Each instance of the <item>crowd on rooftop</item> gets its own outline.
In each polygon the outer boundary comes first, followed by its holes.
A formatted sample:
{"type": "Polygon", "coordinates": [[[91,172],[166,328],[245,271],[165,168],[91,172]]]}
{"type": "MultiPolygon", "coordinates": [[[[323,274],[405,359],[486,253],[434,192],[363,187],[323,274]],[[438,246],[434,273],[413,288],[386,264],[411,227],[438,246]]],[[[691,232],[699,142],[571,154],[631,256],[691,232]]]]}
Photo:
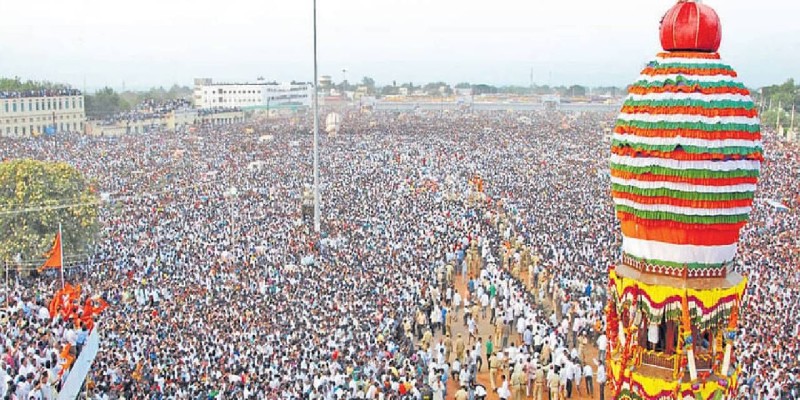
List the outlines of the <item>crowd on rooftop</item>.
{"type": "Polygon", "coordinates": [[[35,97],[48,97],[71,96],[77,96],[82,94],[81,90],[64,88],[62,89],[48,89],[30,90],[8,91],[0,91],[0,99],[26,98],[35,97]]]}

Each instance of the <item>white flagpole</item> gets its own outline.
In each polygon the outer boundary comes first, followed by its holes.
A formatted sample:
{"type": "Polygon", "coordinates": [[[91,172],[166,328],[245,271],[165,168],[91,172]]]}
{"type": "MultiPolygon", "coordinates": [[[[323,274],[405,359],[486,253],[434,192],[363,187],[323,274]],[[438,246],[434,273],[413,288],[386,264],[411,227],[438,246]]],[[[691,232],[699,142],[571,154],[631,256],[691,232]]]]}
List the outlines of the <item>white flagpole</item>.
{"type": "Polygon", "coordinates": [[[63,247],[63,239],[61,223],[59,223],[59,230],[60,262],[60,274],[62,286],[62,290],[65,286],[64,276],[63,247]]]}

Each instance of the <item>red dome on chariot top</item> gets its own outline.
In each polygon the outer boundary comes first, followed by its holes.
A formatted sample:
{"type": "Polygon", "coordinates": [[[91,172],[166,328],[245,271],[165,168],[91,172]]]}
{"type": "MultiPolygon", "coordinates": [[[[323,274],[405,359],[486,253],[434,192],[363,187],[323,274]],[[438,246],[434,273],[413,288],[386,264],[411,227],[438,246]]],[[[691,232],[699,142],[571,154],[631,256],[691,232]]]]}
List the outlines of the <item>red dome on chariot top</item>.
{"type": "Polygon", "coordinates": [[[719,17],[713,9],[697,0],[679,0],[665,15],[662,20],[660,30],[660,39],[662,47],[665,51],[679,51],[716,52],[720,46],[721,38],[721,25],[719,17]]]}

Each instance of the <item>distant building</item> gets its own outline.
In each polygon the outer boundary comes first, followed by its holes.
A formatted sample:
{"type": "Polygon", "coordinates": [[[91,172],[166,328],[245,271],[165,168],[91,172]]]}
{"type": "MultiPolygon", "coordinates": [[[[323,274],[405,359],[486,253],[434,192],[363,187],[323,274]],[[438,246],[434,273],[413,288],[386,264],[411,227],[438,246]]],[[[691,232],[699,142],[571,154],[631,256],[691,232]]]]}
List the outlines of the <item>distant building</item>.
{"type": "Polygon", "coordinates": [[[84,97],[80,91],[69,89],[49,90],[18,92],[0,92],[0,136],[14,136],[19,137],[44,134],[53,134],[59,132],[83,132],[85,120],[84,97]]]}
{"type": "Polygon", "coordinates": [[[546,95],[542,96],[542,102],[544,106],[545,109],[551,110],[559,108],[560,103],[561,105],[561,100],[559,96],[555,95],[546,95]]]}
{"type": "Polygon", "coordinates": [[[319,84],[321,88],[328,88],[332,86],[332,77],[329,75],[321,75],[319,79],[319,84]]]}
{"type": "Polygon", "coordinates": [[[195,79],[195,84],[193,100],[195,108],[202,109],[210,109],[224,107],[239,107],[243,109],[290,108],[310,106],[313,94],[312,89],[313,85],[309,83],[287,83],[267,82],[261,79],[254,83],[215,83],[210,79],[195,79]]]}

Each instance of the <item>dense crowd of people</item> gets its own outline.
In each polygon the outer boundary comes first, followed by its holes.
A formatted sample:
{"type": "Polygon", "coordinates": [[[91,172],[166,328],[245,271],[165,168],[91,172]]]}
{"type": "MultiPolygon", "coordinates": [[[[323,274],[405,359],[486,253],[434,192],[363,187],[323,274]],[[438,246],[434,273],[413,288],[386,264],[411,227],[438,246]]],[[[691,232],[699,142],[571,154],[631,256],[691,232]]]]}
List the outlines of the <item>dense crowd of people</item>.
{"type": "Polygon", "coordinates": [[[26,98],[33,97],[48,97],[71,96],[78,96],[82,94],[82,92],[76,89],[66,88],[61,89],[50,89],[28,90],[4,91],[0,91],[0,99],[26,98]]]}
{"type": "MultiPolygon", "coordinates": [[[[424,398],[534,398],[579,392],[600,396],[607,373],[602,362],[607,338],[602,334],[607,265],[619,259],[619,235],[609,194],[607,129],[616,113],[562,113],[553,111],[517,113],[345,113],[340,136],[321,138],[322,233],[318,235],[301,207],[304,187],[312,178],[310,120],[273,120],[255,124],[255,135],[233,127],[204,127],[188,135],[161,134],[104,138],[74,136],[0,141],[0,156],[67,161],[92,179],[106,200],[101,209],[102,234],[97,249],[66,269],[67,279],[111,303],[99,322],[103,344],[86,383],[87,393],[97,399],[166,398],[424,398]],[[489,389],[475,380],[481,369],[491,371],[489,389]],[[485,183],[481,193],[473,182],[476,175],[485,183]],[[597,346],[601,355],[591,357],[588,348],[597,346]],[[477,256],[479,268],[468,266],[477,256]]],[[[800,149],[765,133],[767,155],[758,196],[782,203],[759,201],[743,234],[736,268],[750,279],[748,299],[742,313],[739,359],[743,367],[741,396],[764,399],[786,398],[799,375],[798,324],[792,313],[798,306],[798,225],[800,149]]],[[[14,399],[51,399],[60,379],[51,355],[80,336],[62,322],[37,319],[57,280],[53,273],[14,277],[12,286],[1,290],[8,323],[0,327],[0,395],[14,399]]]]}

